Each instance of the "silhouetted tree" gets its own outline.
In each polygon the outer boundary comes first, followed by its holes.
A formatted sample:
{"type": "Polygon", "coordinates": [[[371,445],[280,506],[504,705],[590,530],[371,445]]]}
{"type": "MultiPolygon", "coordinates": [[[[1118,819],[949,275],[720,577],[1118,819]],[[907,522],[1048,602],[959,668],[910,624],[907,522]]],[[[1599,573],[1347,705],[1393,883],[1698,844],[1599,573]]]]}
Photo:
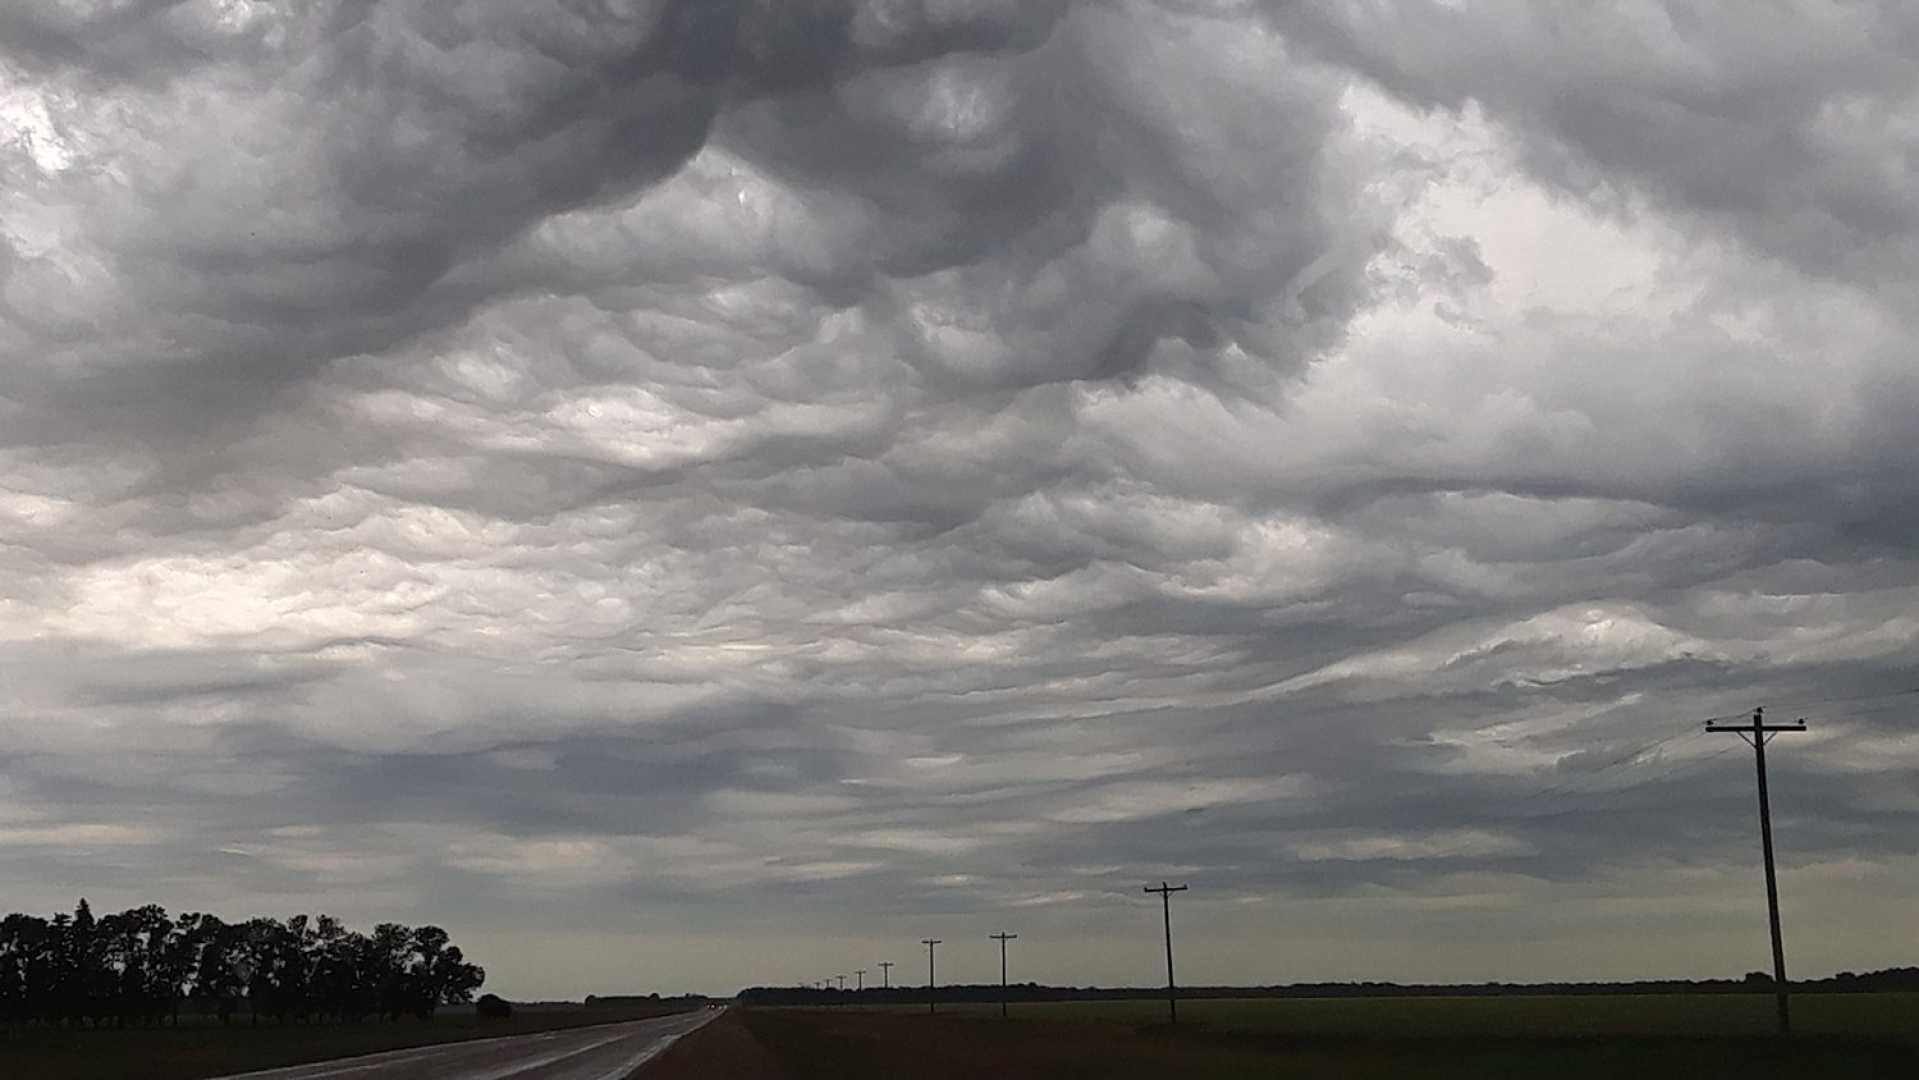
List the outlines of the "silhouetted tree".
{"type": "Polygon", "coordinates": [[[410,988],[407,976],[411,944],[411,931],[402,924],[385,923],[376,925],[373,931],[371,965],[375,980],[375,997],[379,1011],[390,1020],[398,1020],[408,1009],[410,988]]]}
{"type": "Polygon", "coordinates": [[[120,1028],[135,1020],[149,1024],[169,1010],[178,991],[177,984],[171,986],[163,964],[168,940],[174,935],[175,925],[157,905],[148,905],[102,918],[96,928],[105,969],[111,1017],[120,1028]]]}
{"type": "Polygon", "coordinates": [[[173,924],[171,930],[159,945],[154,956],[154,981],[165,1013],[177,1027],[180,1011],[193,983],[196,960],[196,932],[202,916],[196,913],[187,913],[173,924]]]}
{"type": "Polygon", "coordinates": [[[209,914],[202,914],[194,921],[188,948],[192,963],[191,996],[202,1008],[214,1011],[223,1025],[230,1023],[245,989],[245,980],[241,974],[240,930],[209,914]]]}
{"type": "Polygon", "coordinates": [[[42,1018],[41,1013],[48,1001],[50,967],[48,951],[48,923],[44,920],[26,914],[9,914],[0,924],[0,1016],[11,1026],[42,1018]]]}
{"type": "Polygon", "coordinates": [[[476,966],[465,963],[461,950],[451,945],[449,936],[443,928],[428,925],[417,928],[412,935],[406,978],[408,1002],[413,1011],[423,1019],[430,1019],[440,1004],[470,1001],[472,993],[484,980],[484,971],[476,966]]]}
{"type": "Polygon", "coordinates": [[[67,934],[68,951],[64,961],[67,1009],[73,1022],[90,1021],[97,1027],[111,995],[112,975],[106,967],[102,936],[97,922],[85,898],[80,898],[67,934]]]}

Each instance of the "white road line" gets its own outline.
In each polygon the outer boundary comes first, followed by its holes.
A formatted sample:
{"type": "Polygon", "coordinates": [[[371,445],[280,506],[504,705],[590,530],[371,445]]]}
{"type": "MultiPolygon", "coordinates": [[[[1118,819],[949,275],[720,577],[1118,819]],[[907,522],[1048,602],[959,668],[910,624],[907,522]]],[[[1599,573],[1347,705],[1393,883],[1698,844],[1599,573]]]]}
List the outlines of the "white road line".
{"type": "Polygon", "coordinates": [[[329,1061],[274,1068],[212,1078],[212,1080],[251,1080],[255,1078],[279,1080],[315,1080],[319,1078],[348,1074],[439,1055],[476,1046],[513,1040],[525,1036],[504,1036],[485,1039],[461,1040],[403,1049],[377,1052],[329,1061]]]}
{"type": "MultiPolygon", "coordinates": [[[[351,1075],[436,1056],[443,1056],[475,1047],[506,1042],[544,1042],[592,1030],[627,1026],[648,1021],[618,1021],[536,1033],[451,1041],[424,1046],[377,1052],[327,1061],[259,1070],[217,1077],[210,1080],[318,1080],[351,1075]]],[[[623,1032],[612,1038],[592,1044],[591,1049],[631,1036],[634,1032],[623,1032]]],[[[575,1050],[543,1061],[542,1065],[572,1055],[575,1050]]]]}
{"type": "Polygon", "coordinates": [[[459,1080],[501,1080],[595,1050],[601,1047],[630,1038],[635,1033],[624,1032],[580,1047],[572,1048],[539,1058],[516,1061],[487,1072],[463,1075],[459,1080]]]}
{"type": "Polygon", "coordinates": [[[626,1080],[632,1071],[661,1052],[675,1040],[678,1036],[668,1036],[657,1040],[630,1059],[608,1071],[597,1076],[592,1080],[626,1080]]]}

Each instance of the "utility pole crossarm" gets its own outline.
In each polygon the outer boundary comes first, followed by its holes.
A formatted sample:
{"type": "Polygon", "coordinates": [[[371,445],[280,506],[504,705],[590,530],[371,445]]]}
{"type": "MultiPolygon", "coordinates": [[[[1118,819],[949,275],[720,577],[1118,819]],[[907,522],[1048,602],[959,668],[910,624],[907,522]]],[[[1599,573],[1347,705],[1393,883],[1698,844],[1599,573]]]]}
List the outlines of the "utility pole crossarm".
{"type": "Polygon", "coordinates": [[[1803,718],[1795,722],[1787,724],[1752,723],[1736,725],[1730,725],[1719,722],[1708,722],[1704,729],[1709,733],[1725,733],[1748,734],[1756,731],[1769,734],[1790,732],[1801,733],[1808,731],[1807,722],[1803,718]]]}
{"type": "MultiPolygon", "coordinates": [[[[1787,724],[1771,724],[1761,723],[1757,725],[1757,730],[1765,732],[1808,732],[1807,721],[1803,719],[1787,724]]],[[[1719,722],[1708,722],[1705,729],[1709,732],[1749,732],[1755,729],[1755,724],[1730,725],[1719,722]]]]}

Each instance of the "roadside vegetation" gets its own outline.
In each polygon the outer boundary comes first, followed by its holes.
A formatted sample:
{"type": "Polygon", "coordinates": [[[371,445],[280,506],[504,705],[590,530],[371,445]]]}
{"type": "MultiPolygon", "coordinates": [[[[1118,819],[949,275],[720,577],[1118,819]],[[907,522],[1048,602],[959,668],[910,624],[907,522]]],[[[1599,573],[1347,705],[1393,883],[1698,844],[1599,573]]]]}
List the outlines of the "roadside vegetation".
{"type": "Polygon", "coordinates": [[[0,1040],[0,1077],[39,1080],[187,1080],[469,1039],[529,1034],[544,1031],[644,1019],[699,1007],[695,1002],[667,999],[654,1004],[591,1008],[576,1004],[514,1005],[510,1019],[480,1019],[471,1005],[446,1008],[431,1024],[408,1016],[395,1023],[242,1025],[223,1028],[215,1020],[188,1018],[181,1026],[112,1028],[95,1031],[66,1028],[19,1029],[0,1040]]]}
{"type": "Polygon", "coordinates": [[[84,898],[73,911],[46,918],[16,913],[0,919],[0,1021],[8,1026],[92,1030],[180,1023],[183,1012],[194,1012],[228,1025],[242,1012],[250,1024],[433,1017],[442,1005],[469,1002],[486,977],[483,968],[468,962],[443,928],[382,923],[365,935],[330,917],[252,918],[236,924],[202,912],[172,918],[156,904],[96,918],[84,898]]]}
{"type": "Polygon", "coordinates": [[[328,916],[258,917],[232,923],[205,912],[172,916],[155,904],[97,917],[83,898],[73,912],[44,917],[15,913],[0,919],[0,1077],[40,1080],[184,1080],[431,1044],[649,1018],[699,1007],[704,999],[621,997],[566,1003],[516,1005],[489,994],[472,1003],[486,976],[439,927],[382,923],[363,934],[328,916]]]}

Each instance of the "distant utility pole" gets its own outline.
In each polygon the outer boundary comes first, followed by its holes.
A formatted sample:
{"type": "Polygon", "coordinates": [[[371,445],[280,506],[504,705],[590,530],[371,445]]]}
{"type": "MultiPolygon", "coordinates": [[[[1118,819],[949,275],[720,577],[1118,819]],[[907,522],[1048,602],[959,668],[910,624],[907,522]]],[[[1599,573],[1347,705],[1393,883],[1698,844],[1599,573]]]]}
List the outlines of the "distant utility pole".
{"type": "Polygon", "coordinates": [[[1722,725],[1712,721],[1705,724],[1708,732],[1737,734],[1755,750],[1758,799],[1773,962],[1778,1028],[1782,1035],[1790,1034],[1791,1029],[1787,981],[1780,918],[1769,800],[1765,747],[1772,737],[1782,732],[1805,732],[1807,728],[1804,718],[1792,724],[1767,725],[1763,718],[1763,708],[1755,708],[1748,725],[1722,725]]]}
{"type": "Polygon", "coordinates": [[[883,981],[883,989],[890,989],[890,968],[895,965],[891,962],[880,962],[878,966],[882,969],[883,981]]]}
{"type": "Polygon", "coordinates": [[[844,974],[840,974],[835,976],[838,981],[838,989],[843,991],[844,987],[844,974]]]}
{"type": "Polygon", "coordinates": [[[921,943],[928,947],[928,997],[929,1015],[935,1011],[935,947],[943,941],[939,939],[922,939],[921,943]]]}
{"type": "Polygon", "coordinates": [[[1007,941],[1017,939],[1018,935],[1002,932],[988,936],[999,943],[1002,956],[1002,991],[1000,999],[1003,1020],[1008,1017],[1007,992],[1007,941]]]}
{"type": "Polygon", "coordinates": [[[1170,927],[1170,894],[1185,891],[1189,888],[1185,884],[1175,887],[1163,881],[1160,887],[1145,887],[1144,891],[1149,894],[1156,893],[1162,896],[1165,935],[1167,970],[1167,986],[1170,1024],[1177,1026],[1176,993],[1170,927]]]}
{"type": "Polygon", "coordinates": [[[866,969],[856,969],[856,991],[863,990],[863,976],[866,969]]]}

